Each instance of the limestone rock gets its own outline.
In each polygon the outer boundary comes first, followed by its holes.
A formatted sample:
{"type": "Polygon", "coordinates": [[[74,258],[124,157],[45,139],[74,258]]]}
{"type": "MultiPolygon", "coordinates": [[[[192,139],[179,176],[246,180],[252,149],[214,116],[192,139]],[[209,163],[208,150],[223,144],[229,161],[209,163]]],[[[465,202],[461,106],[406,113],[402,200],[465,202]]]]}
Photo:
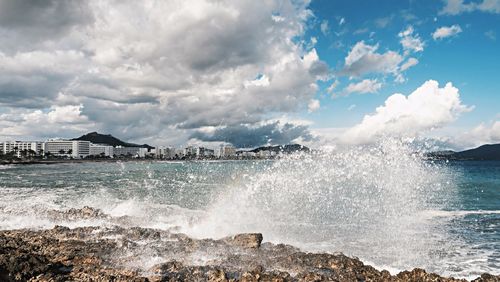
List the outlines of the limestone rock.
{"type": "MultiPolygon", "coordinates": [[[[63,226],[58,226],[47,230],[8,230],[0,231],[0,281],[135,281],[139,282],[154,281],[212,281],[216,282],[237,281],[387,281],[395,282],[404,281],[436,281],[445,282],[466,280],[442,277],[418,268],[393,275],[386,271],[380,271],[363,263],[359,259],[346,256],[340,253],[332,254],[305,253],[294,247],[282,244],[262,243],[262,234],[256,233],[240,234],[219,240],[206,239],[200,240],[190,238],[185,235],[160,230],[144,228],[104,227],[84,227],[71,229],[63,226]]],[[[485,274],[473,281],[482,282],[500,282],[500,276],[485,274]]],[[[83,214],[89,216],[99,216],[99,212],[85,210],[83,214]]],[[[82,214],[72,210],[69,214],[82,214]]]]}
{"type": "Polygon", "coordinates": [[[229,237],[224,238],[223,240],[227,243],[234,246],[237,246],[245,248],[260,248],[263,238],[262,234],[260,233],[245,233],[243,234],[239,234],[229,237]]]}

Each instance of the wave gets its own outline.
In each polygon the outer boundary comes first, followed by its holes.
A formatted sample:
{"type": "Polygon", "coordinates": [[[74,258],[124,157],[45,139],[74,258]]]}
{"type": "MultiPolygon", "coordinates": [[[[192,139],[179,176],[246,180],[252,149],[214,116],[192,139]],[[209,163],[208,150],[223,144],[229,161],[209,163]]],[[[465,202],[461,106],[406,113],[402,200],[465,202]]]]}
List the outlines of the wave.
{"type": "MultiPolygon", "coordinates": [[[[409,146],[397,140],[385,140],[375,146],[359,146],[312,154],[296,154],[276,161],[260,162],[192,162],[126,163],[86,164],[71,167],[63,174],[55,174],[52,185],[4,189],[3,201],[0,205],[0,229],[35,228],[50,228],[56,224],[70,226],[137,226],[185,233],[191,237],[216,239],[239,233],[263,233],[266,241],[291,244],[307,251],[335,252],[340,251],[380,267],[398,270],[419,267],[442,274],[466,276],[475,269],[491,272],[497,264],[491,262],[492,254],[483,251],[450,232],[450,218],[471,214],[498,214],[500,211],[447,211],[456,199],[455,174],[445,164],[426,161],[409,146]],[[106,217],[87,218],[54,216],[57,212],[87,206],[102,210],[106,217]],[[478,261],[485,258],[491,260],[485,264],[478,261]],[[465,252],[459,254],[457,248],[465,252]]],[[[37,183],[35,179],[24,179],[20,182],[37,183]]]]}

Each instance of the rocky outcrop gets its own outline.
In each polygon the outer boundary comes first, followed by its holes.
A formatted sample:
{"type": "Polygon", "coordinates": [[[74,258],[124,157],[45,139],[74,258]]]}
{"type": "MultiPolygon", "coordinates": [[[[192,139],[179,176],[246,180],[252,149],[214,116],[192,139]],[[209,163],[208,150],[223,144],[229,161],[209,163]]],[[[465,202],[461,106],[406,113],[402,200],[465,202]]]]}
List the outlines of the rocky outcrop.
{"type": "MultiPolygon", "coordinates": [[[[262,243],[262,234],[256,233],[240,234],[218,240],[208,239],[194,239],[182,234],[161,230],[135,227],[127,228],[118,226],[106,227],[83,227],[71,229],[63,226],[57,226],[52,229],[44,230],[18,230],[0,231],[0,281],[247,281],[430,281],[466,281],[457,279],[444,277],[418,269],[402,272],[393,276],[387,271],[381,271],[365,264],[356,258],[350,258],[340,253],[334,254],[306,253],[292,246],[282,244],[262,243]]],[[[54,211],[53,217],[66,220],[77,219],[107,218],[107,215],[96,209],[85,207],[81,209],[71,209],[67,211],[54,211]]],[[[500,276],[484,274],[473,281],[500,281],[500,276]]]]}
{"type": "Polygon", "coordinates": [[[52,219],[59,220],[74,220],[97,219],[106,219],[110,217],[101,211],[101,210],[86,206],[82,208],[76,209],[77,208],[72,208],[68,210],[64,211],[55,210],[51,210],[47,212],[47,216],[52,219]]]}
{"type": "MultiPolygon", "coordinates": [[[[370,266],[364,265],[360,260],[340,254],[319,254],[302,252],[291,246],[278,244],[262,243],[262,234],[241,234],[219,240],[204,239],[196,240],[183,235],[159,230],[142,228],[100,227],[87,227],[71,229],[57,225],[54,229],[36,231],[28,230],[0,231],[0,281],[465,281],[442,277],[417,269],[402,272],[394,276],[386,271],[380,271],[370,266]],[[158,262],[151,265],[143,262],[157,257],[158,262]]],[[[500,281],[500,276],[484,275],[473,281],[500,281]]]]}
{"type": "Polygon", "coordinates": [[[245,248],[259,248],[263,239],[263,238],[262,234],[258,233],[248,233],[244,234],[238,234],[234,236],[228,237],[223,239],[226,243],[231,245],[238,246],[245,248]]]}

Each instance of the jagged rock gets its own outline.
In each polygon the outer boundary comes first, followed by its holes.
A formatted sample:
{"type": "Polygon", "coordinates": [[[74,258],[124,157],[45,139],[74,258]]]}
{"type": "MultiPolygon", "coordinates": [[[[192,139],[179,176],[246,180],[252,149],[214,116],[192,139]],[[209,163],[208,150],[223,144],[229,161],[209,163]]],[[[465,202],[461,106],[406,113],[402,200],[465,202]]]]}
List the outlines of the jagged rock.
{"type": "MultiPolygon", "coordinates": [[[[363,264],[360,260],[340,254],[328,254],[306,253],[287,245],[266,243],[262,244],[262,234],[257,233],[236,235],[219,240],[206,239],[198,240],[190,238],[185,235],[147,228],[99,227],[84,227],[71,229],[62,226],[47,230],[22,230],[0,231],[0,281],[158,281],[299,281],[389,281],[393,282],[406,281],[465,281],[441,276],[418,269],[407,271],[394,275],[363,264]],[[152,257],[157,264],[146,266],[140,264],[152,257]]],[[[473,281],[481,282],[500,281],[500,276],[485,274],[473,281]]]]}
{"type": "Polygon", "coordinates": [[[476,282],[500,282],[500,274],[499,276],[495,276],[490,274],[484,273],[479,277],[471,281],[476,282]]]}
{"type": "Polygon", "coordinates": [[[109,218],[109,215],[106,214],[99,209],[92,208],[92,207],[85,206],[79,209],[75,208],[70,209],[65,211],[53,210],[47,212],[49,217],[60,220],[69,220],[102,219],[109,218]]]}
{"type": "Polygon", "coordinates": [[[263,239],[263,237],[261,233],[246,233],[244,234],[239,234],[229,237],[223,239],[225,242],[231,245],[246,248],[259,248],[263,239]]]}

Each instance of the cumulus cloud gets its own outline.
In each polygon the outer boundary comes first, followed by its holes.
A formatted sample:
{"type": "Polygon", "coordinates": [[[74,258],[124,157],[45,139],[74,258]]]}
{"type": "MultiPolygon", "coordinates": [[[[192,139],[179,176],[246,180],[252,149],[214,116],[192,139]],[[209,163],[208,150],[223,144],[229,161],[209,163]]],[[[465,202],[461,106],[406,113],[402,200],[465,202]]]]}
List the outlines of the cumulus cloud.
{"type": "Polygon", "coordinates": [[[18,111],[10,111],[6,113],[0,114],[0,119],[5,126],[0,128],[0,136],[14,137],[17,136],[25,136],[30,138],[43,137],[71,137],[71,134],[80,134],[81,132],[90,130],[92,126],[87,117],[82,115],[81,110],[81,105],[72,106],[51,106],[48,111],[37,110],[33,111],[26,110],[18,111]]]}
{"type": "Polygon", "coordinates": [[[472,129],[456,137],[452,141],[463,148],[469,148],[479,146],[485,144],[491,144],[500,143],[500,120],[489,123],[482,123],[478,125],[472,129]]]}
{"type": "Polygon", "coordinates": [[[350,83],[344,90],[344,94],[347,95],[354,93],[364,94],[371,93],[376,93],[382,87],[382,83],[380,81],[379,83],[377,79],[365,79],[357,83],[350,83]]]}
{"type": "Polygon", "coordinates": [[[443,8],[440,12],[440,14],[457,15],[466,12],[479,11],[493,13],[500,13],[500,0],[482,0],[475,2],[464,3],[464,0],[444,0],[445,4],[443,8]]]}
{"type": "Polygon", "coordinates": [[[284,123],[282,126],[279,121],[278,121],[267,124],[250,126],[251,125],[236,125],[219,128],[210,133],[200,130],[192,134],[190,137],[201,141],[212,142],[222,142],[229,143],[238,148],[251,148],[265,145],[288,144],[295,142],[299,137],[301,141],[310,141],[314,139],[307,126],[303,125],[297,125],[290,123],[284,123]]]}
{"type": "Polygon", "coordinates": [[[308,112],[310,113],[315,111],[319,109],[320,107],[320,101],[316,99],[311,99],[308,104],[308,112]]]}
{"type": "MultiPolygon", "coordinates": [[[[128,138],[167,138],[175,128],[182,132],[208,126],[229,126],[254,123],[283,113],[305,109],[318,90],[317,81],[328,77],[329,67],[320,60],[314,49],[304,47],[300,39],[304,34],[312,14],[307,8],[309,1],[284,1],[276,2],[191,0],[187,1],[71,1],[0,1],[0,33],[4,39],[0,43],[0,111],[20,115],[50,111],[51,107],[78,106],[81,114],[94,129],[105,131],[128,138]]],[[[0,119],[0,127],[11,134],[16,126],[0,119]]],[[[55,129],[47,128],[47,132],[58,133],[55,129]]]]}
{"type": "Polygon", "coordinates": [[[360,76],[369,73],[397,73],[399,64],[403,61],[403,57],[399,53],[392,51],[388,51],[384,53],[376,53],[379,46],[378,44],[374,45],[367,45],[364,41],[360,41],[355,44],[346,57],[342,73],[353,76],[360,76]]]}
{"type": "Polygon", "coordinates": [[[401,71],[405,71],[410,68],[418,64],[420,62],[415,58],[409,58],[406,62],[401,65],[400,68],[401,71]]]}
{"type": "Polygon", "coordinates": [[[378,137],[387,135],[392,136],[415,136],[422,132],[441,127],[455,120],[460,114],[471,110],[472,109],[462,104],[457,88],[453,87],[451,83],[448,83],[441,89],[437,81],[429,80],[409,95],[405,96],[401,94],[394,94],[387,98],[384,104],[376,109],[375,113],[371,114],[365,115],[362,122],[349,129],[341,136],[340,141],[346,143],[366,143],[374,141],[378,137]]]}
{"type": "Polygon", "coordinates": [[[458,25],[454,25],[450,26],[445,26],[438,28],[433,32],[432,36],[434,40],[444,39],[445,38],[449,37],[454,36],[462,32],[462,30],[460,26],[458,25]]]}
{"type": "Polygon", "coordinates": [[[424,49],[424,44],[418,34],[414,33],[414,29],[412,26],[408,26],[407,29],[399,33],[398,35],[401,39],[400,42],[403,47],[403,48],[407,53],[412,52],[422,52],[424,49]]]}

